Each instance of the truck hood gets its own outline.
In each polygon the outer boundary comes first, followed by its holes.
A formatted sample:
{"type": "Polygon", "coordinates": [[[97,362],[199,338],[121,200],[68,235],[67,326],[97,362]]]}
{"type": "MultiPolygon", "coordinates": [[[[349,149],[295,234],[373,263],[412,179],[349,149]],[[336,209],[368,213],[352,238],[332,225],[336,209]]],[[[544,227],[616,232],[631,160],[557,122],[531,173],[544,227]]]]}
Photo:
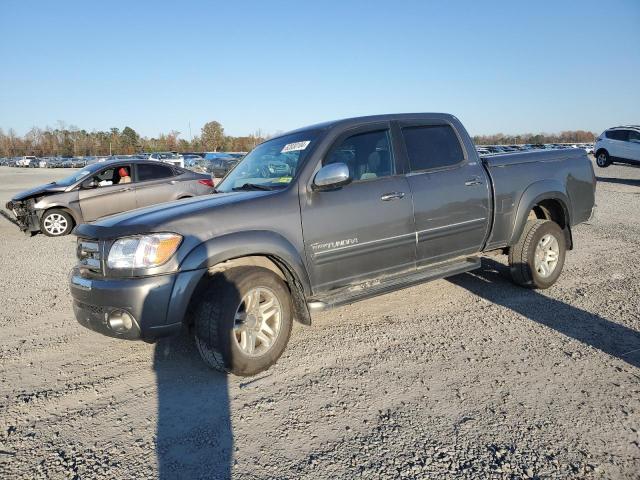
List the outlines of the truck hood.
{"type": "Polygon", "coordinates": [[[23,191],[14,196],[11,200],[14,201],[22,201],[34,197],[40,196],[46,194],[61,192],[65,191],[67,187],[61,186],[54,183],[49,184],[41,185],[28,190],[23,191]]]}
{"type": "Polygon", "coordinates": [[[124,236],[164,231],[171,231],[185,235],[192,235],[196,232],[211,230],[216,223],[215,212],[234,207],[235,205],[279,193],[279,191],[241,191],[208,195],[170,202],[142,208],[106,217],[92,224],[82,224],[77,227],[74,232],[77,236],[98,239],[111,239],[124,236]]]}

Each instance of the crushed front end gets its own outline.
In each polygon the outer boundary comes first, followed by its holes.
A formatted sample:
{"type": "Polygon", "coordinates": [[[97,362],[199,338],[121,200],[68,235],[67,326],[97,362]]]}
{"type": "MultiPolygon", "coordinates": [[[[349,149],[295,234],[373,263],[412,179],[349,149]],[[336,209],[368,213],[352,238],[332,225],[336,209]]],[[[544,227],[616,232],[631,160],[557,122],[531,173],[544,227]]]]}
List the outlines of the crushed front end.
{"type": "Polygon", "coordinates": [[[34,207],[35,205],[35,198],[30,198],[25,200],[15,200],[9,201],[6,205],[6,209],[13,213],[16,219],[16,223],[21,230],[27,234],[40,231],[40,219],[34,207]]]}

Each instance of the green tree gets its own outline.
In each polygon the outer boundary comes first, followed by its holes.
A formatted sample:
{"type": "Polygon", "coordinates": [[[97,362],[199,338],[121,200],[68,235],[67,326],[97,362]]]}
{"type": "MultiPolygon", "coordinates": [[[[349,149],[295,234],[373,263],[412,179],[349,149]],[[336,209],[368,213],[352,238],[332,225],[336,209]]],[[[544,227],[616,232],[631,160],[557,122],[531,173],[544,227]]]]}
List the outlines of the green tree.
{"type": "Polygon", "coordinates": [[[204,125],[201,130],[201,143],[205,150],[210,151],[216,151],[224,145],[224,130],[221,124],[216,121],[211,121],[204,125]]]}
{"type": "Polygon", "coordinates": [[[136,131],[131,128],[126,126],[120,135],[120,144],[125,152],[126,153],[133,153],[136,151],[140,141],[140,138],[136,131]]]}

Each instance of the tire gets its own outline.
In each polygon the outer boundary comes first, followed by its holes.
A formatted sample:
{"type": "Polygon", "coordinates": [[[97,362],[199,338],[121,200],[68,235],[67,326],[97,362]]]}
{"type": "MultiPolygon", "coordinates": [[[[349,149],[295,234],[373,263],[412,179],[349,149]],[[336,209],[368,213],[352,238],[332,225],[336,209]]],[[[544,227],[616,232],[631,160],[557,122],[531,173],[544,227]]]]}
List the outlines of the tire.
{"type": "Polygon", "coordinates": [[[200,299],[194,308],[193,313],[196,346],[204,362],[211,368],[241,376],[255,375],[274,365],[284,351],[290,336],[293,318],[290,292],[284,282],[275,274],[268,269],[257,267],[238,267],[218,274],[211,278],[208,285],[199,293],[200,299]],[[259,313],[264,308],[268,315],[263,316],[259,313]],[[266,304],[274,299],[271,310],[266,304]],[[273,311],[277,312],[269,315],[273,311]]]}
{"type": "Polygon", "coordinates": [[[556,282],[560,275],[564,264],[566,251],[566,241],[562,229],[554,222],[547,220],[532,220],[528,221],[520,238],[516,244],[510,248],[508,259],[512,278],[515,283],[528,288],[541,289],[549,288],[556,282]],[[535,268],[538,260],[539,267],[535,268]],[[550,243],[543,244],[550,239],[550,243]],[[540,257],[544,254],[544,259],[540,257]]]}
{"type": "Polygon", "coordinates": [[[605,168],[609,166],[611,162],[608,152],[605,150],[601,150],[597,152],[596,158],[596,162],[597,166],[601,168],[605,168]]]}
{"type": "Polygon", "coordinates": [[[59,209],[52,209],[45,212],[40,222],[40,228],[43,234],[50,237],[58,237],[68,235],[72,230],[74,226],[74,221],[70,214],[63,210],[59,209]]]}

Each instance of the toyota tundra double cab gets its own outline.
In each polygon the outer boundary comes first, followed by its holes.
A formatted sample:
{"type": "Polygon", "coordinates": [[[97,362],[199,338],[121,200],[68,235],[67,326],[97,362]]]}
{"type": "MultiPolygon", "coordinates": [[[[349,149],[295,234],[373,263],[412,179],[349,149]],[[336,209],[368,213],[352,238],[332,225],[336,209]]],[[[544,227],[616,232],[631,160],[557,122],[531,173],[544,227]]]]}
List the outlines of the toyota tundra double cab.
{"type": "Polygon", "coordinates": [[[150,341],[186,329],[192,333],[203,360],[211,367],[241,375],[253,375],[274,365],[288,343],[293,321],[310,324],[311,313],[478,268],[483,253],[506,253],[514,282],[528,288],[548,288],[556,282],[561,273],[567,251],[573,248],[572,228],[590,218],[594,207],[595,177],[591,163],[582,149],[511,153],[481,158],[460,121],[452,115],[423,113],[372,116],[327,122],[286,133],[261,143],[228,173],[212,196],[182,200],[111,216],[76,228],[78,263],[69,277],[75,315],[80,324],[110,337],[150,341]]]}

